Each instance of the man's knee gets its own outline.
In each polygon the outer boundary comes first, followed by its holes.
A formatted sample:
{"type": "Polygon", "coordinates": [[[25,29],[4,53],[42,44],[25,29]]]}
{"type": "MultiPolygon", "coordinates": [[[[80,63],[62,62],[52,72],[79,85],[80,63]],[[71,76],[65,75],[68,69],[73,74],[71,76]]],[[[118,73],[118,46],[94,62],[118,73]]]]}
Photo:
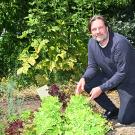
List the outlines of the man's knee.
{"type": "Polygon", "coordinates": [[[124,115],[119,114],[118,117],[118,122],[122,124],[130,124],[134,122],[135,122],[135,118],[129,115],[128,114],[124,115]]]}
{"type": "Polygon", "coordinates": [[[124,117],[118,115],[118,122],[122,124],[126,124],[127,123],[124,119],[124,117]]]}
{"type": "Polygon", "coordinates": [[[123,118],[118,118],[118,122],[122,124],[126,124],[125,125],[133,123],[133,121],[124,120],[123,118]]]}

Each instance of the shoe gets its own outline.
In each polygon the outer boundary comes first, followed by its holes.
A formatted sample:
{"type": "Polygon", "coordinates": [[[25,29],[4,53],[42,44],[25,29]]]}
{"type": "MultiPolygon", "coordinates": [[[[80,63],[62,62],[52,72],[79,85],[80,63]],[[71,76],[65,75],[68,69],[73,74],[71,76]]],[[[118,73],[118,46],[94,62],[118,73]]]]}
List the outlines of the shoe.
{"type": "Polygon", "coordinates": [[[117,123],[113,126],[116,127],[125,127],[126,125],[119,123],[117,123]]]}
{"type": "Polygon", "coordinates": [[[103,117],[107,119],[108,120],[117,119],[118,114],[119,110],[120,109],[116,109],[112,111],[106,111],[103,115],[103,117]]]}

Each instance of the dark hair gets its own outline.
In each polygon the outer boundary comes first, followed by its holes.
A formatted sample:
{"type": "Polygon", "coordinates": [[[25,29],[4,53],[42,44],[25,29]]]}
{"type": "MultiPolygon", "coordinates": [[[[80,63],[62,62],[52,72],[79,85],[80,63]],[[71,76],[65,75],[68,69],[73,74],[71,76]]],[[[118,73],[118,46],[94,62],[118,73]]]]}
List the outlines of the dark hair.
{"type": "Polygon", "coordinates": [[[88,23],[88,29],[90,33],[91,31],[91,26],[92,22],[98,19],[102,20],[107,28],[108,26],[108,24],[105,18],[101,15],[95,15],[91,18],[90,19],[88,23]]]}

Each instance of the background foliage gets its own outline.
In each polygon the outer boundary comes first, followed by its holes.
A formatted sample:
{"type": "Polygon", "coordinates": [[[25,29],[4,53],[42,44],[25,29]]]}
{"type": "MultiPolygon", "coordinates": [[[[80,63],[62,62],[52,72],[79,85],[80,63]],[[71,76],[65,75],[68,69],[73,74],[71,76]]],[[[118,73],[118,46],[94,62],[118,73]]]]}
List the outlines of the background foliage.
{"type": "Polygon", "coordinates": [[[1,78],[4,77],[15,76],[16,80],[22,85],[27,85],[31,83],[34,83],[38,85],[42,85],[46,83],[61,82],[68,81],[69,79],[78,80],[85,69],[87,65],[87,43],[90,36],[87,29],[87,24],[89,17],[95,14],[100,14],[104,15],[107,19],[110,25],[114,31],[124,34],[135,45],[135,18],[135,2],[132,0],[90,0],[68,0],[64,1],[60,0],[24,0],[26,1],[18,0],[8,0],[10,1],[1,0],[0,5],[0,70],[0,74],[1,78]]]}

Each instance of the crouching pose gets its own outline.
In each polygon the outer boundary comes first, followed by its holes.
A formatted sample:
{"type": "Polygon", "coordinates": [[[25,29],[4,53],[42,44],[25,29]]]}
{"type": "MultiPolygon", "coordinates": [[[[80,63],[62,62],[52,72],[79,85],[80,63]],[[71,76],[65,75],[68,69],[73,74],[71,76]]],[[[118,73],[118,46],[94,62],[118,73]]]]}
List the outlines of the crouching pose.
{"type": "Polygon", "coordinates": [[[95,16],[94,16],[90,19],[88,27],[90,32],[91,32],[92,36],[88,43],[88,66],[84,74],[80,80],[76,88],[76,92],[80,93],[83,90],[90,94],[91,99],[96,101],[100,106],[106,110],[104,114],[104,118],[105,117],[108,119],[118,118],[118,122],[122,124],[129,124],[133,122],[135,122],[135,50],[130,43],[124,36],[117,33],[115,33],[109,30],[107,23],[104,17],[99,15],[95,16]],[[117,89],[118,93],[119,93],[120,103],[120,108],[117,108],[111,101],[104,92],[113,89],[117,89]]]}

